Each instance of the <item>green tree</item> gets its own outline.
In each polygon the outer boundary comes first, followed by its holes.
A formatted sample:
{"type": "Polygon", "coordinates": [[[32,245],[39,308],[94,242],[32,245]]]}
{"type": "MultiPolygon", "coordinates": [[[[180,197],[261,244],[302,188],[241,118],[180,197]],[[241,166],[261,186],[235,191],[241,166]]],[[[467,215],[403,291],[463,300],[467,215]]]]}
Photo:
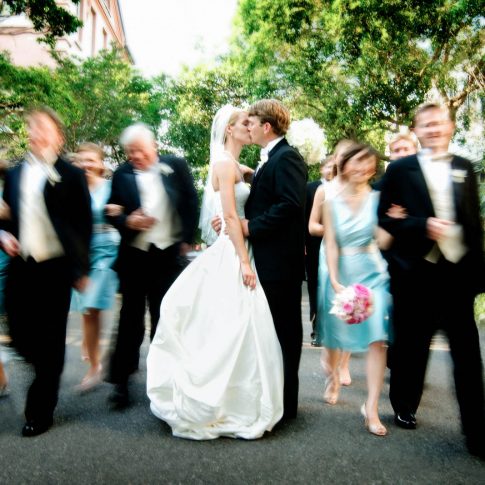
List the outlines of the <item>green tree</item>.
{"type": "Polygon", "coordinates": [[[102,51],[98,56],[80,62],[69,60],[61,60],[59,66],[53,70],[43,67],[32,67],[26,68],[13,65],[5,55],[0,55],[0,126],[5,127],[0,132],[0,140],[10,157],[19,155],[26,149],[26,143],[23,116],[24,111],[36,105],[43,104],[48,105],[59,112],[66,125],[66,148],[73,151],[79,142],[88,141],[96,142],[110,148],[112,158],[118,161],[123,158],[118,142],[118,138],[123,128],[136,121],[144,121],[156,131],[160,124],[160,95],[154,91],[151,81],[144,78],[125,60],[119,50],[102,51]]]}
{"type": "Polygon", "coordinates": [[[477,0],[435,0],[424,2],[417,0],[271,0],[242,0],[239,5],[233,54],[236,61],[256,81],[263,80],[277,92],[283,93],[301,113],[311,115],[326,128],[330,141],[346,136],[380,139],[383,131],[409,122],[412,111],[416,105],[423,101],[433,88],[437,89],[454,114],[471,94],[484,88],[484,30],[483,3],[477,0]]]}
{"type": "MultiPolygon", "coordinates": [[[[66,34],[70,34],[76,32],[78,28],[82,26],[82,22],[77,17],[70,14],[64,7],[57,5],[56,0],[0,0],[0,14],[6,6],[10,14],[15,15],[25,13],[32,22],[35,30],[44,33],[44,36],[40,39],[52,47],[54,47],[56,39],[66,34]]],[[[78,4],[80,0],[72,0],[72,3],[78,4]]]]}
{"type": "MultiPolygon", "coordinates": [[[[229,103],[239,107],[245,107],[251,100],[250,94],[243,80],[230,62],[224,62],[219,67],[211,68],[201,66],[191,70],[185,69],[177,80],[163,76],[154,79],[155,89],[159,93],[161,115],[165,122],[162,129],[161,140],[163,144],[167,149],[184,155],[196,172],[206,166],[209,160],[209,145],[212,120],[217,110],[225,104],[229,103]]],[[[253,165],[257,159],[256,148],[248,149],[243,153],[242,160],[246,163],[253,165]]],[[[205,170],[201,171],[201,179],[205,170]]]]}

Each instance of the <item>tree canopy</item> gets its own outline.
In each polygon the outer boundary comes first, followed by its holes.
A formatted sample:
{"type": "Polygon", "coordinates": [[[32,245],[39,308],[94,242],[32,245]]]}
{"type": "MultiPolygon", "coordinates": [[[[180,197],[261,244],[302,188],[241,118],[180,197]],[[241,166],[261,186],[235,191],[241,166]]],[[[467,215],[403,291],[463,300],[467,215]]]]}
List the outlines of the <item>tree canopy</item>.
{"type": "MultiPolygon", "coordinates": [[[[35,30],[44,33],[42,40],[54,48],[56,38],[76,32],[78,28],[82,26],[82,22],[63,7],[58,5],[56,0],[0,0],[0,13],[6,5],[12,15],[17,15],[24,13],[28,16],[32,23],[35,30]]],[[[73,4],[78,4],[80,0],[71,0],[73,4]]]]}
{"type": "Polygon", "coordinates": [[[275,92],[283,92],[300,110],[310,113],[330,131],[334,133],[333,139],[345,136],[366,136],[370,130],[386,129],[409,123],[412,111],[434,88],[454,113],[464,103],[468,96],[484,87],[484,30],[483,3],[478,0],[433,0],[425,2],[413,0],[242,0],[239,5],[234,53],[239,63],[252,78],[272,84],[275,92]]]}
{"type": "Polygon", "coordinates": [[[0,55],[0,125],[10,128],[0,133],[0,141],[8,147],[8,155],[13,156],[20,155],[26,148],[25,132],[23,128],[23,112],[34,106],[41,104],[49,105],[60,114],[66,125],[66,148],[73,151],[79,142],[92,141],[111,148],[111,154],[114,159],[121,159],[118,143],[118,138],[123,128],[136,121],[143,121],[157,131],[161,121],[160,98],[153,90],[151,81],[143,77],[125,60],[119,50],[102,51],[98,56],[80,62],[72,60],[61,60],[58,68],[51,70],[45,67],[33,67],[29,68],[14,66],[5,55],[0,55]]]}

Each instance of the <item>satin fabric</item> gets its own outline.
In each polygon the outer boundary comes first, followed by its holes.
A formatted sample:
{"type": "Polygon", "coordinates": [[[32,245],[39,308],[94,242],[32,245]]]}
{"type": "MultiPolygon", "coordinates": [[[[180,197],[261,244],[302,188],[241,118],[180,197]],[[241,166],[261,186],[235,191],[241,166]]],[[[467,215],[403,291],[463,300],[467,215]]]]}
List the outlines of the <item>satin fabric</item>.
{"type": "MultiPolygon", "coordinates": [[[[150,399],[152,412],[170,425],[175,436],[197,440],[214,439],[221,436],[249,439],[259,438],[281,419],[283,411],[283,368],[281,352],[266,297],[258,280],[256,290],[250,290],[243,285],[239,261],[233,245],[222,230],[218,240],[185,269],[164,297],[157,331],[149,350],[147,362],[147,392],[150,399]]],[[[241,181],[235,187],[238,214],[242,215],[249,188],[241,181]]]]}

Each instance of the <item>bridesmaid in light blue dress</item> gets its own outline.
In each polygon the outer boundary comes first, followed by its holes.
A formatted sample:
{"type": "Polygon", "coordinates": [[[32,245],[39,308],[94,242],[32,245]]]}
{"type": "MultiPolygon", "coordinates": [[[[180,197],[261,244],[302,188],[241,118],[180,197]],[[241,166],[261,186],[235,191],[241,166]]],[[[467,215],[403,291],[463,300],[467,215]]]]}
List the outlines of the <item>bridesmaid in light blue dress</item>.
{"type": "Polygon", "coordinates": [[[337,403],[340,386],[338,374],[338,363],[342,351],[360,352],[368,351],[367,362],[367,375],[368,395],[366,403],[362,406],[361,411],[365,418],[366,427],[373,435],[384,436],[388,432],[380,421],[378,413],[378,403],[385,371],[386,353],[385,343],[388,339],[389,313],[390,302],[389,279],[385,262],[380,253],[376,241],[379,235],[377,224],[377,207],[379,194],[371,189],[369,181],[376,171],[377,155],[371,147],[356,143],[346,151],[340,162],[340,170],[342,181],[346,184],[340,194],[325,203],[324,211],[325,239],[325,248],[329,274],[323,289],[323,309],[324,313],[322,341],[328,352],[329,376],[326,383],[325,400],[331,404],[337,403]],[[362,323],[350,325],[328,313],[336,294],[346,287],[358,283],[372,289],[374,313],[362,323]]]}
{"type": "Polygon", "coordinates": [[[77,152],[76,164],[85,170],[91,197],[91,205],[93,220],[93,231],[90,249],[90,262],[89,285],[83,293],[73,292],[71,310],[83,312],[83,345],[91,368],[76,389],[82,392],[90,390],[101,383],[101,371],[99,343],[101,326],[101,311],[110,309],[113,305],[118,285],[117,276],[112,267],[117,255],[120,238],[118,231],[112,226],[108,224],[105,218],[105,207],[111,191],[111,182],[102,177],[105,168],[103,163],[104,153],[97,144],[85,143],[80,146],[77,152]]]}

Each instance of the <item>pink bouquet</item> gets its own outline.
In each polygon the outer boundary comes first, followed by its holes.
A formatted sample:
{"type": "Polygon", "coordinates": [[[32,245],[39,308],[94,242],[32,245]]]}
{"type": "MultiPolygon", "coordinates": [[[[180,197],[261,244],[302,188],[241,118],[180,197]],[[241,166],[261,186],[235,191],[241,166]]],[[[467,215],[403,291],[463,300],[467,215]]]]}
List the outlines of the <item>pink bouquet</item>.
{"type": "Polygon", "coordinates": [[[363,285],[359,284],[354,284],[347,287],[341,292],[336,294],[334,301],[332,303],[332,307],[329,313],[335,315],[340,319],[349,324],[358,324],[369,318],[373,311],[372,296],[372,291],[363,285]]]}

